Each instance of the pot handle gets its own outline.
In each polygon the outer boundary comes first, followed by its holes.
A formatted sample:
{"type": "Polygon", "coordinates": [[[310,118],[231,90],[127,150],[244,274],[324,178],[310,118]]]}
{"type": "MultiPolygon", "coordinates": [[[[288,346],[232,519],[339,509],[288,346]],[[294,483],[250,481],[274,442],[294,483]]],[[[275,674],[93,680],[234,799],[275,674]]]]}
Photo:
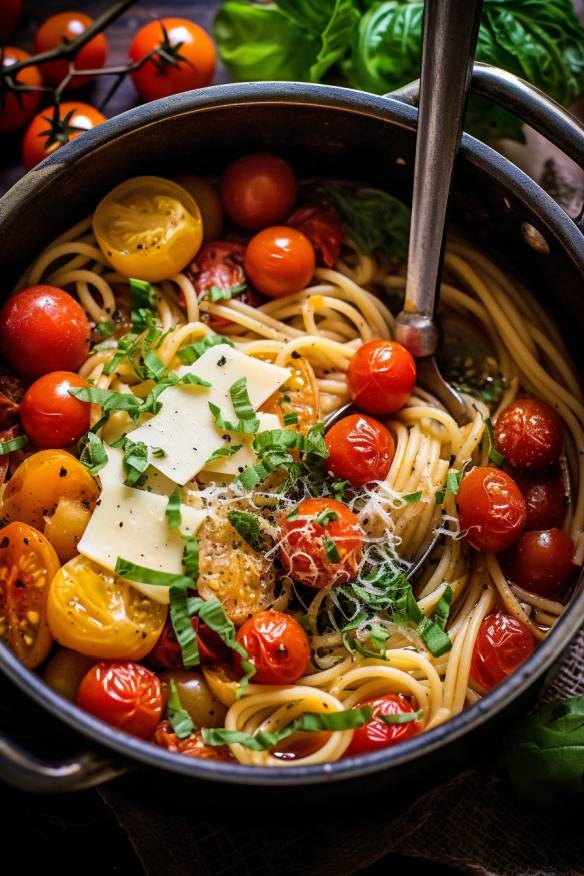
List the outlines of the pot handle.
{"type": "Polygon", "coordinates": [[[94,787],[128,772],[128,767],[97,753],[87,751],[69,759],[55,762],[49,762],[41,760],[27,752],[4,735],[0,733],[0,780],[20,790],[37,794],[44,793],[59,793],[84,790],[94,787]]]}

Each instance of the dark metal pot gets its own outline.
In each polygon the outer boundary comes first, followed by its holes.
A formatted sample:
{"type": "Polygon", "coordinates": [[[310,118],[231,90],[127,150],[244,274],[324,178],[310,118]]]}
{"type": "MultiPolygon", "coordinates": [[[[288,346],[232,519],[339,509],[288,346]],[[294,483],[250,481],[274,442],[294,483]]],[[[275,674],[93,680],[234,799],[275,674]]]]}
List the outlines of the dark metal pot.
{"type": "MultiPolygon", "coordinates": [[[[151,103],[118,116],[61,149],[16,184],[0,201],[0,250],[4,295],[43,246],[69,225],[90,212],[102,195],[124,178],[143,173],[174,175],[180,171],[215,174],[234,156],[265,149],[289,158],[301,176],[323,175],[368,181],[408,200],[411,193],[417,110],[403,101],[415,102],[416,86],[386,98],[329,86],[283,83],[217,86],[151,103]]],[[[89,751],[62,763],[42,763],[0,735],[0,779],[36,792],[80,789],[101,783],[137,765],[200,782],[224,792],[224,786],[262,786],[266,793],[313,785],[309,794],[329,794],[328,782],[361,784],[369,790],[407,786],[416,790],[472,763],[532,701],[541,683],[579,627],[584,611],[584,593],[581,588],[546,640],[517,672],[480,702],[442,726],[386,751],[322,766],[290,768],[256,768],[180,757],[120,732],[61,699],[37,675],[25,669],[6,647],[0,646],[0,669],[28,696],[85,737],[89,751]]],[[[545,304],[561,327],[578,368],[582,363],[581,325],[583,320],[584,238],[577,224],[531,179],[495,151],[465,135],[454,179],[451,221],[484,250],[501,258],[545,304]],[[536,249],[526,241],[525,224],[540,231],[536,249]]],[[[584,129],[557,106],[509,74],[477,64],[472,86],[513,110],[584,166],[584,129]]]]}

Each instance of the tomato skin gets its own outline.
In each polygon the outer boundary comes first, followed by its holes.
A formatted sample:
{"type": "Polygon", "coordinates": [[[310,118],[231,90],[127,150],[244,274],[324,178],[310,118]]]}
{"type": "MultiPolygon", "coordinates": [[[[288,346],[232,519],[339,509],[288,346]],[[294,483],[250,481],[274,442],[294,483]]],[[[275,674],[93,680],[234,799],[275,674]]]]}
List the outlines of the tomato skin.
{"type": "MultiPolygon", "coordinates": [[[[188,275],[193,281],[198,296],[208,293],[212,286],[224,291],[248,282],[243,268],[246,249],[242,244],[223,241],[215,241],[204,246],[197,255],[195,261],[189,266],[188,275]]],[[[257,306],[262,303],[262,297],[249,285],[233,298],[251,306],[257,306]]],[[[230,319],[211,314],[203,314],[202,319],[208,323],[214,331],[219,332],[233,323],[230,319]]]]}
{"type": "Polygon", "coordinates": [[[535,646],[535,640],[530,630],[514,617],[500,611],[486,616],[481,624],[475,641],[471,663],[470,678],[484,690],[489,691],[511,674],[530,656],[535,646]]]}
{"type": "MultiPolygon", "coordinates": [[[[148,662],[157,668],[168,669],[180,669],[184,668],[181,649],[170,621],[165,626],[158,641],[148,656],[148,662]]],[[[210,664],[222,661],[228,658],[230,651],[217,634],[206,625],[197,617],[191,617],[191,623],[197,634],[197,642],[201,664],[210,664]]]]}
{"type": "Polygon", "coordinates": [[[246,273],[259,291],[271,298],[278,298],[293,294],[305,288],[311,280],[315,270],[315,254],[312,245],[306,236],[295,229],[284,226],[274,226],[260,231],[252,238],[247,247],[244,264],[246,273]]]}
{"type": "Polygon", "coordinates": [[[370,482],[384,479],[388,474],[395,452],[395,442],[390,432],[383,424],[371,417],[361,414],[355,414],[343,418],[330,428],[325,437],[329,456],[326,462],[326,468],[335,477],[347,480],[355,486],[361,486],[370,482]]]}
{"type": "Polygon", "coordinates": [[[461,529],[471,546],[477,550],[497,553],[507,549],[518,540],[525,526],[527,516],[525,502],[516,483],[508,474],[494,467],[477,467],[462,479],[457,497],[461,529]]]}
{"type": "Polygon", "coordinates": [[[187,191],[199,207],[203,224],[203,241],[205,245],[211,242],[220,240],[223,228],[223,207],[218,193],[215,187],[202,178],[186,174],[173,178],[175,182],[187,191]]]}
{"type": "Polygon", "coordinates": [[[220,190],[223,205],[231,220],[238,226],[251,230],[256,230],[282,222],[292,209],[297,195],[297,182],[293,170],[286,161],[267,152],[248,155],[236,160],[227,166],[221,179],[220,190]]]}
{"type": "Polygon", "coordinates": [[[144,100],[149,101],[209,85],[214,75],[216,60],[215,46],[209,34],[197,24],[184,18],[164,18],[149,23],[142,27],[133,38],[129,51],[130,61],[134,63],[139,61],[150,52],[163,44],[165,29],[172,47],[178,47],[179,54],[183,59],[174,64],[168,62],[160,55],[155,55],[154,59],[162,66],[162,72],[152,58],[140,68],[131,73],[132,80],[136,89],[144,100]]]}
{"type": "Polygon", "coordinates": [[[347,373],[348,383],[354,403],[366,413],[387,415],[395,412],[403,406],[411,395],[416,379],[416,364],[410,353],[398,342],[380,339],[368,341],[359,348],[350,361],[347,373]]]}
{"type": "Polygon", "coordinates": [[[514,547],[509,560],[509,569],[512,581],[524,589],[545,597],[561,595],[570,579],[575,573],[575,567],[572,561],[575,547],[571,537],[559,529],[553,528],[548,530],[525,532],[514,547]]]}
{"type": "Polygon", "coordinates": [[[27,170],[31,169],[66,142],[73,140],[105,121],[106,117],[91,105],[78,101],[68,101],[60,104],[58,113],[60,122],[64,124],[65,118],[70,115],[67,131],[62,133],[62,139],[49,145],[50,132],[53,115],[53,108],[42,110],[33,118],[25,132],[22,145],[22,160],[27,170]],[[80,130],[70,130],[76,127],[80,130]]]}
{"type": "Polygon", "coordinates": [[[369,706],[373,707],[373,716],[371,721],[355,729],[351,742],[344,756],[352,756],[382,750],[417,735],[424,728],[420,721],[415,720],[400,724],[386,724],[376,719],[378,715],[408,714],[416,711],[407,698],[401,694],[388,694],[383,696],[365,700],[359,703],[358,707],[369,706]]]}
{"type": "MultiPolygon", "coordinates": [[[[252,683],[282,685],[294,683],[303,675],[307,667],[310,655],[310,647],[306,633],[293,617],[283,612],[269,610],[258,613],[247,620],[237,631],[237,641],[247,652],[249,662],[257,669],[252,683]]],[[[242,671],[242,658],[234,651],[233,658],[235,668],[242,671]]]]}
{"type": "Polygon", "coordinates": [[[77,704],[83,709],[101,720],[126,732],[144,739],[149,739],[153,734],[160,720],[163,704],[161,685],[157,675],[139,663],[127,662],[100,661],[88,671],[82,680],[77,693],[77,704]]]}
{"type": "Polygon", "coordinates": [[[504,455],[507,463],[517,469],[539,472],[556,463],[561,453],[563,441],[563,428],[561,419],[551,407],[541,400],[532,398],[524,398],[517,400],[504,409],[498,417],[493,430],[496,449],[504,455]]]}
{"type": "MultiPolygon", "coordinates": [[[[93,23],[93,19],[81,12],[61,12],[47,18],[36,31],[34,39],[34,49],[37,54],[51,50],[80,36],[93,23]]],[[[102,68],[106,59],[108,46],[104,33],[99,33],[80,49],[74,59],[75,70],[94,70],[102,68]]],[[[41,67],[41,72],[48,82],[57,86],[68,74],[69,60],[57,60],[44,63],[41,67]]],[[[74,76],[66,87],[66,90],[75,90],[88,84],[92,77],[86,76],[74,76]]]]}
{"type": "Polygon", "coordinates": [[[524,474],[517,477],[517,483],[526,502],[527,514],[526,530],[542,530],[561,526],[566,514],[567,502],[563,480],[559,474],[524,474]]]}
{"type": "Polygon", "coordinates": [[[347,506],[333,499],[316,498],[303,500],[298,506],[296,513],[299,519],[289,519],[285,516],[281,522],[280,559],[288,574],[297,582],[320,589],[346,583],[354,578],[362,556],[363,534],[357,518],[347,506]],[[333,539],[340,558],[339,562],[333,562],[328,558],[324,544],[326,538],[333,539]],[[323,526],[314,517],[327,510],[335,512],[339,517],[323,526]]]}
{"type": "Polygon", "coordinates": [[[321,263],[330,268],[335,265],[339,257],[344,237],[344,230],[340,219],[334,208],[323,205],[314,205],[297,208],[287,220],[287,225],[295,228],[300,231],[310,240],[321,263]]]}
{"type": "Polygon", "coordinates": [[[74,372],[56,371],[45,375],[33,383],[27,391],[20,406],[21,422],[24,430],[34,444],[40,448],[63,448],[78,441],[90,428],[90,406],[71,395],[69,391],[88,386],[87,380],[74,372]]]}
{"type": "Polygon", "coordinates": [[[20,291],[9,298],[0,311],[0,349],[3,357],[18,374],[33,378],[39,377],[52,371],[76,371],[88,355],[90,343],[90,326],[84,311],[74,298],[61,289],[46,285],[36,285],[20,291]]]}
{"type": "MultiPolygon", "coordinates": [[[[40,104],[41,92],[22,92],[18,100],[15,93],[6,88],[2,96],[2,105],[0,109],[0,133],[13,132],[24,126],[32,117],[40,104]]],[[[5,46],[2,52],[2,58],[3,68],[8,69],[14,64],[30,58],[29,53],[17,47],[5,46]]],[[[28,86],[38,87],[42,85],[42,77],[36,65],[22,69],[16,76],[17,83],[28,86]]]]}
{"type": "Polygon", "coordinates": [[[165,720],[158,725],[152,741],[156,744],[171,752],[202,759],[226,762],[233,762],[235,759],[228,746],[209,746],[204,743],[200,732],[196,732],[185,739],[181,739],[175,734],[169,721],[165,720]]]}

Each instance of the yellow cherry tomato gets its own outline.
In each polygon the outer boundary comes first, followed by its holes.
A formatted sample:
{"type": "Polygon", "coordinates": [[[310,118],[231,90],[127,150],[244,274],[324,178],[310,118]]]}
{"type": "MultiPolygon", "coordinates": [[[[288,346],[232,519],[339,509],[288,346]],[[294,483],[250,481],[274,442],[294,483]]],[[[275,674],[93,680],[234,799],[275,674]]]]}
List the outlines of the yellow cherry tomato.
{"type": "Polygon", "coordinates": [[[95,659],[66,648],[60,648],[49,661],[43,672],[43,679],[50,687],[66,699],[72,702],[76,701],[77,691],[83,678],[95,663],[95,659]]]}
{"type": "Polygon", "coordinates": [[[228,664],[224,663],[219,663],[201,667],[206,682],[213,696],[223,704],[226,708],[230,708],[236,701],[237,693],[239,686],[239,678],[232,667],[228,664]]]}
{"type": "Polygon", "coordinates": [[[48,517],[44,528],[44,533],[55,549],[62,563],[66,562],[74,557],[78,553],[77,546],[89,522],[92,513],[89,506],[77,500],[62,496],[59,500],[53,515],[48,517]]]}
{"type": "Polygon", "coordinates": [[[223,210],[220,198],[215,188],[207,181],[199,177],[188,175],[183,175],[175,178],[175,182],[181,186],[191,195],[198,205],[203,220],[203,244],[221,239],[223,224],[223,210]]]}
{"type": "Polygon", "coordinates": [[[203,231],[201,214],[195,201],[185,189],[170,180],[153,176],[140,176],[125,181],[108,193],[98,205],[93,218],[93,230],[103,254],[116,271],[125,276],[152,282],[158,282],[170,278],[178,273],[190,263],[201,246],[203,231]]]}
{"type": "Polygon", "coordinates": [[[141,660],[150,652],[161,634],[167,615],[167,607],[146,597],[127,582],[83,556],[77,556],[64,565],[53,579],[49,592],[47,609],[49,626],[54,637],[60,644],[86,655],[100,659],[127,660],[141,660]]]}

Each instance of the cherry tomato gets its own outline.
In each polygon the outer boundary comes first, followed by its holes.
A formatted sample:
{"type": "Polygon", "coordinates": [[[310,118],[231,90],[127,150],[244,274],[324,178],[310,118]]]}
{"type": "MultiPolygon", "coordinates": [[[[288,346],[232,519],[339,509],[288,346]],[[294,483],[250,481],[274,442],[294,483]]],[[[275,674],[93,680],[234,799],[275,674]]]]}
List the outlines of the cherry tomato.
{"type": "Polygon", "coordinates": [[[223,727],[227,709],[213,693],[199,670],[193,669],[187,670],[175,669],[161,672],[159,676],[162,686],[163,699],[167,702],[170,683],[174,681],[182,708],[187,712],[196,727],[223,727]]]}
{"type": "Polygon", "coordinates": [[[460,517],[460,526],[468,541],[476,550],[496,553],[507,549],[518,540],[524,528],[527,516],[525,502],[516,483],[508,474],[494,467],[477,467],[462,479],[457,497],[460,517]]]}
{"type": "Polygon", "coordinates": [[[216,60],[216,53],[213,41],[207,32],[194,22],[181,18],[164,18],[146,24],[135,35],[130,46],[129,55],[131,62],[136,63],[154,50],[154,56],[138,69],[130,73],[135,87],[145,101],[154,100],[209,85],[214,75],[216,60]]]}
{"type": "Polygon", "coordinates": [[[278,298],[299,292],[307,286],[315,272],[315,254],[311,243],[300,231],[284,226],[274,226],[260,231],[252,238],[247,247],[244,264],[246,273],[258,290],[271,298],[278,298]]]}
{"type": "Polygon", "coordinates": [[[22,145],[22,159],[26,169],[30,170],[49,155],[66,143],[75,139],[85,132],[92,129],[106,120],[105,116],[91,105],[77,101],[68,101],[60,104],[58,112],[58,121],[54,123],[54,108],[45,108],[33,118],[25,132],[22,145]]]}
{"type": "Polygon", "coordinates": [[[534,649],[535,641],[529,629],[517,619],[503,612],[496,612],[484,618],[479,628],[473,651],[470,674],[471,680],[488,692],[513,672],[527,659],[534,649]]]}
{"type": "Polygon", "coordinates": [[[320,421],[320,403],[319,392],[313,368],[305,358],[292,358],[288,364],[291,373],[289,379],[258,409],[262,412],[276,414],[282,421],[286,414],[294,413],[298,416],[297,430],[305,435],[311,427],[320,421]]]}
{"type": "Polygon", "coordinates": [[[526,502],[527,514],[526,530],[536,530],[549,529],[561,525],[565,517],[567,504],[564,486],[561,476],[557,474],[524,474],[517,477],[517,483],[526,502]]]}
{"type": "Polygon", "coordinates": [[[296,581],[319,589],[347,583],[353,579],[357,571],[362,556],[363,534],[357,518],[346,505],[332,499],[316,498],[302,500],[293,516],[284,517],[281,522],[280,558],[288,574],[296,581]]]}
{"type": "MultiPolygon", "coordinates": [[[[11,132],[20,128],[30,120],[38,108],[41,98],[41,92],[22,92],[17,94],[5,87],[2,94],[2,99],[0,103],[0,133],[11,132]]],[[[35,87],[41,87],[43,79],[36,65],[22,69],[15,77],[17,84],[35,87]]],[[[25,51],[17,47],[5,46],[2,50],[2,64],[4,69],[8,69],[18,62],[29,59],[30,55],[25,51]]]]}
{"type": "Polygon", "coordinates": [[[514,583],[527,590],[545,597],[561,594],[575,570],[573,562],[574,544],[571,538],[560,529],[553,528],[540,531],[525,532],[515,545],[511,554],[509,564],[510,575],[514,583]]]}
{"type": "Polygon", "coordinates": [[[203,243],[207,244],[213,241],[220,240],[223,227],[223,208],[217,189],[207,181],[199,177],[186,174],[174,178],[174,182],[184,188],[197,204],[201,214],[203,226],[203,243]]]}
{"type": "Polygon", "coordinates": [[[77,442],[90,428],[90,406],[71,395],[71,390],[88,387],[87,381],[74,372],[56,371],[45,375],[33,383],[27,391],[20,406],[21,423],[30,440],[39,448],[62,448],[77,442]]]}
{"type": "MultiPolygon", "coordinates": [[[[171,623],[167,623],[163,630],[159,639],[148,656],[148,662],[159,668],[168,669],[183,669],[182,652],[171,623]]],[[[191,623],[197,634],[197,641],[201,664],[208,664],[218,662],[228,658],[230,651],[215,632],[206,625],[197,617],[191,617],[191,623]]]]}
{"type": "Polygon", "coordinates": [[[94,664],[94,659],[65,648],[60,648],[53,655],[42,673],[44,681],[54,690],[66,699],[72,702],[76,701],[77,693],[80,683],[88,671],[94,664]]]}
{"type": "Polygon", "coordinates": [[[47,621],[47,597],[51,581],[59,569],[60,563],[55,551],[45,537],[33,527],[21,522],[14,522],[0,529],[0,639],[11,648],[19,659],[30,668],[38,666],[48,656],[52,643],[52,637],[47,621]]]}
{"type": "Polygon", "coordinates": [[[0,45],[4,45],[11,36],[22,14],[22,0],[1,0],[0,31],[0,45]]]}
{"type": "Polygon", "coordinates": [[[200,730],[186,738],[181,739],[175,734],[169,721],[165,720],[158,725],[152,741],[171,752],[202,759],[228,762],[236,760],[227,746],[208,746],[203,742],[200,730]]]}
{"type": "MultiPolygon", "coordinates": [[[[216,241],[204,246],[197,255],[195,261],[189,266],[188,273],[193,282],[199,296],[204,295],[209,298],[210,290],[229,290],[244,284],[244,289],[232,297],[251,306],[256,306],[262,303],[262,299],[257,292],[247,284],[247,280],[243,266],[246,248],[242,244],[228,242],[216,241]]],[[[204,314],[203,318],[215,331],[220,332],[227,326],[232,325],[232,321],[226,318],[210,314],[204,314]]]]}
{"type": "Polygon", "coordinates": [[[287,220],[287,225],[295,228],[300,231],[310,240],[321,263],[330,268],[335,265],[339,257],[344,237],[343,227],[339,216],[332,207],[321,205],[299,207],[287,220]]]}
{"type": "MultiPolygon", "coordinates": [[[[295,683],[304,673],[307,667],[310,655],[310,647],[306,633],[293,617],[283,612],[269,610],[260,612],[246,621],[237,632],[237,641],[247,652],[249,661],[255,668],[254,683],[283,685],[295,683]]],[[[234,651],[233,657],[235,669],[241,669],[241,656],[234,651]]]]}
{"type": "Polygon", "coordinates": [[[286,161],[268,153],[259,153],[245,156],[229,164],[225,170],[221,181],[220,190],[224,208],[234,223],[246,229],[257,230],[283,221],[293,207],[297,193],[297,183],[293,170],[286,161]]]}
{"type": "Polygon", "coordinates": [[[357,406],[368,413],[377,414],[391,414],[402,408],[410,396],[416,381],[416,366],[413,357],[401,344],[390,340],[373,340],[365,343],[357,350],[350,361],[347,373],[348,384],[354,401],[357,406]]]}
{"type": "MultiPolygon", "coordinates": [[[[34,49],[37,54],[49,51],[75,39],[85,32],[94,20],[84,13],[77,12],[63,12],[52,15],[41,24],[34,37],[34,49]]],[[[73,58],[75,70],[95,70],[103,67],[106,59],[108,46],[104,33],[99,33],[81,48],[73,58]]],[[[69,60],[58,60],[44,63],[41,67],[41,72],[48,82],[57,85],[66,77],[69,67],[69,60]]],[[[66,91],[83,87],[91,81],[91,76],[74,76],[66,87],[66,91]]]]}
{"type": "Polygon", "coordinates": [[[562,421],[556,412],[544,402],[534,398],[523,398],[512,403],[501,412],[494,426],[494,437],[496,449],[505,456],[506,462],[513,467],[521,470],[540,471],[557,462],[561,452],[563,440],[563,432],[562,421]]]}
{"type": "Polygon", "coordinates": [[[88,355],[90,343],[90,326],[84,311],[74,298],[61,289],[46,285],[38,285],[22,290],[9,298],[0,311],[0,350],[3,357],[19,374],[34,378],[59,370],[76,371],[88,355]]]}
{"type": "Polygon", "coordinates": [[[371,417],[361,414],[346,416],[329,429],[326,435],[326,444],[329,454],[326,464],[327,470],[337,478],[345,479],[356,486],[361,486],[370,482],[384,479],[389,471],[395,452],[395,443],[391,434],[383,424],[371,417]]]}
{"type": "Polygon", "coordinates": [[[381,715],[411,714],[416,711],[407,698],[401,694],[388,694],[380,697],[368,699],[358,704],[358,707],[369,706],[373,708],[373,716],[370,722],[355,729],[351,742],[346,752],[346,756],[352,756],[380,750],[406,740],[418,734],[424,728],[419,720],[412,720],[399,724],[387,724],[377,718],[381,715]]]}
{"type": "Polygon", "coordinates": [[[161,718],[163,703],[161,685],[157,675],[138,663],[101,661],[91,668],[82,680],[77,693],[77,702],[79,706],[99,719],[131,734],[146,739],[152,736],[161,718]]]}

